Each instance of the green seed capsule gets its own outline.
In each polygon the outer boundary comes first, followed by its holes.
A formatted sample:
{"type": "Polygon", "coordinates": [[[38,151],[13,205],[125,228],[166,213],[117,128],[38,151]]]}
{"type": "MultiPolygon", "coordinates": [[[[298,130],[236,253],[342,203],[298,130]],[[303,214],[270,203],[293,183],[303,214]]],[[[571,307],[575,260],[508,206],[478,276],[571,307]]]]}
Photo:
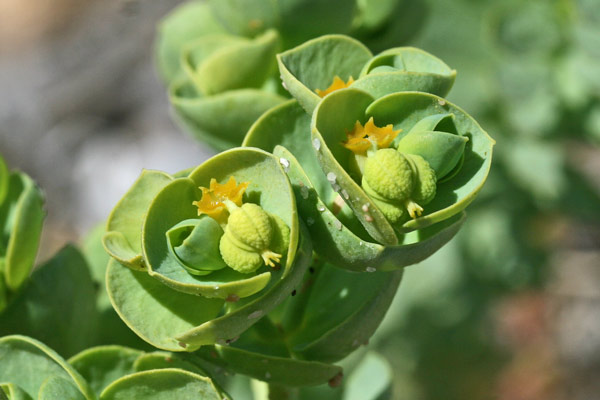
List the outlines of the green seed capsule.
{"type": "Polygon", "coordinates": [[[289,245],[289,230],[283,221],[276,221],[278,217],[272,216],[256,204],[246,203],[241,207],[234,210],[229,217],[225,231],[219,246],[222,257],[226,264],[235,270],[244,273],[252,273],[264,264],[273,266],[280,261],[283,253],[287,248],[281,249],[287,241],[289,245]],[[280,223],[287,229],[280,228],[280,223]]]}
{"type": "Polygon", "coordinates": [[[413,171],[409,162],[405,156],[394,149],[390,148],[378,150],[373,156],[366,159],[363,179],[367,182],[368,187],[380,197],[389,201],[401,201],[407,199],[412,193],[414,189],[413,171]]]}

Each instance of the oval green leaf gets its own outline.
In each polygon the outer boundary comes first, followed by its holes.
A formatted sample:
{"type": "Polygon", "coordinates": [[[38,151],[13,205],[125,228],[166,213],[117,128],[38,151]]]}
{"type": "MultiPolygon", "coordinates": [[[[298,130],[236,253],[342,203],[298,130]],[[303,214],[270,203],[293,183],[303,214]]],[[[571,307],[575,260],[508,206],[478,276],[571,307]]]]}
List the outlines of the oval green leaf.
{"type": "Polygon", "coordinates": [[[254,121],[263,113],[270,108],[286,100],[279,95],[258,89],[244,89],[234,90],[211,96],[204,96],[196,91],[188,80],[175,80],[169,88],[169,98],[176,114],[176,120],[194,137],[218,150],[224,150],[240,145],[245,134],[254,121]]]}
{"type": "Polygon", "coordinates": [[[25,336],[13,335],[0,338],[0,376],[0,381],[14,383],[33,398],[38,398],[38,393],[46,380],[50,377],[56,377],[64,379],[70,383],[88,400],[92,400],[96,398],[92,390],[78,372],[66,362],[56,352],[37,340],[25,336]]]}
{"type": "Polygon", "coordinates": [[[107,232],[102,240],[105,250],[122,264],[137,270],[145,270],[141,254],[141,228],[143,220],[151,201],[161,189],[174,179],[167,174],[159,171],[143,170],[138,179],[113,209],[108,218],[106,228],[107,232]]]}
{"type": "Polygon", "coordinates": [[[121,346],[112,345],[89,348],[83,351],[70,358],[68,361],[83,377],[87,381],[94,392],[99,396],[103,389],[116,379],[135,372],[134,363],[143,353],[142,351],[121,346]]]}
{"type": "Polygon", "coordinates": [[[376,98],[382,97],[388,94],[403,91],[420,91],[435,94],[443,97],[447,95],[453,85],[457,72],[436,57],[420,49],[409,47],[400,47],[387,50],[374,57],[365,65],[361,72],[360,77],[353,85],[353,87],[364,90],[376,98]]]}
{"type": "Polygon", "coordinates": [[[281,76],[286,88],[310,115],[321,99],[315,91],[316,89],[325,90],[331,85],[336,75],[347,83],[350,77],[357,78],[363,66],[372,56],[371,52],[361,43],[354,39],[343,35],[327,35],[308,41],[299,46],[276,55],[281,76]]]}
{"type": "Polygon", "coordinates": [[[12,172],[9,176],[7,192],[4,201],[0,206],[0,226],[2,230],[0,234],[0,252],[4,252],[0,257],[4,257],[3,273],[6,286],[9,290],[16,291],[25,281],[28,277],[34,264],[40,238],[43,221],[45,214],[43,210],[43,195],[32,180],[22,172],[12,172]]]}

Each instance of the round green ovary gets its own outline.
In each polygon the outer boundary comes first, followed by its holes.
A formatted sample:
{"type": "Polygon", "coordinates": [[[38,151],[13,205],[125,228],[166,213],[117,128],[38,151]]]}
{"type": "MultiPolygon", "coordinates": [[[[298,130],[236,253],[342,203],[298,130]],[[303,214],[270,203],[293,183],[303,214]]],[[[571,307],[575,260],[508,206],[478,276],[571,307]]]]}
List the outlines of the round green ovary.
{"type": "Polygon", "coordinates": [[[416,155],[407,155],[407,157],[414,165],[416,172],[415,187],[411,199],[419,204],[424,205],[432,201],[436,193],[436,183],[437,181],[435,171],[431,168],[429,164],[423,157],[416,155]]]}
{"type": "Polygon", "coordinates": [[[232,212],[228,220],[227,226],[219,246],[222,257],[226,264],[235,270],[244,273],[251,273],[258,269],[263,263],[272,267],[279,262],[285,249],[280,249],[285,242],[289,243],[289,228],[281,221],[287,230],[283,233],[275,216],[271,216],[258,205],[247,203],[232,212]]]}
{"type": "Polygon", "coordinates": [[[363,182],[366,182],[368,188],[380,197],[385,200],[393,202],[400,202],[409,198],[413,192],[414,186],[413,171],[409,162],[405,156],[394,149],[390,148],[379,150],[372,156],[367,159],[365,163],[363,182]]]}

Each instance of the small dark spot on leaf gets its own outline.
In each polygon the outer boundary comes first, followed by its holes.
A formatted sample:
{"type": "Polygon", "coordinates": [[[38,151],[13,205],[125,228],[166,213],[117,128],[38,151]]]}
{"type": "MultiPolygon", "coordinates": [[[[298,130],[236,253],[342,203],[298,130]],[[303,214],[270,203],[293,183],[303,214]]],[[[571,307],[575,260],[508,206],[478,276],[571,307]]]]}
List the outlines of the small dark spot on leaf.
{"type": "Polygon", "coordinates": [[[183,342],[180,342],[178,343],[180,347],[185,348],[187,347],[187,344],[183,342]]]}
{"type": "Polygon", "coordinates": [[[341,385],[343,378],[343,374],[344,373],[340,372],[328,381],[328,385],[332,388],[335,388],[341,385]]]}
{"type": "Polygon", "coordinates": [[[312,267],[310,267],[309,270],[310,273],[313,274],[315,273],[315,269],[312,267]]]}
{"type": "Polygon", "coordinates": [[[174,360],[170,357],[165,357],[165,361],[169,363],[170,363],[174,360]]]}
{"type": "Polygon", "coordinates": [[[293,296],[295,296],[297,292],[295,289],[294,289],[291,294],[293,296]]]}

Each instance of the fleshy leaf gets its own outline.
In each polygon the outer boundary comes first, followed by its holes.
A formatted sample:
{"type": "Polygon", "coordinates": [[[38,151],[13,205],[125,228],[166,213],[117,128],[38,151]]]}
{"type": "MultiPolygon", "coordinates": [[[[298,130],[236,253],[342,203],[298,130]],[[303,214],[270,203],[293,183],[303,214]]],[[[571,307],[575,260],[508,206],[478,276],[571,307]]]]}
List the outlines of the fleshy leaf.
{"type": "Polygon", "coordinates": [[[74,386],[85,399],[92,400],[96,398],[93,392],[80,374],[59,356],[56,352],[37,340],[24,336],[14,335],[0,338],[0,376],[0,382],[7,382],[15,384],[36,400],[41,387],[50,376],[64,379],[74,386]]]}
{"type": "Polygon", "coordinates": [[[22,285],[29,276],[35,260],[39,243],[44,215],[42,193],[28,176],[20,172],[13,172],[9,175],[7,191],[4,200],[0,205],[0,257],[4,258],[4,265],[0,270],[3,274],[7,289],[15,291],[22,285]]]}
{"type": "MultiPolygon", "coordinates": [[[[396,292],[402,276],[402,271],[390,272],[376,272],[359,274],[347,271],[326,264],[316,270],[307,289],[293,297],[288,305],[292,310],[295,302],[305,303],[300,321],[292,321],[293,325],[302,327],[289,337],[288,341],[294,354],[304,359],[326,362],[334,362],[340,360],[368,341],[381,322],[396,292]]],[[[297,318],[293,311],[283,313],[292,315],[297,318]]]]}
{"type": "Polygon", "coordinates": [[[447,95],[453,85],[456,75],[456,71],[447,66],[443,61],[420,49],[409,47],[400,47],[387,50],[372,58],[364,67],[358,80],[354,83],[353,87],[364,90],[376,98],[382,97],[387,94],[404,91],[420,91],[435,94],[443,97],[447,95]]]}
{"type": "Polygon", "coordinates": [[[253,378],[271,383],[280,384],[293,387],[315,385],[326,383],[335,376],[341,373],[342,369],[338,366],[314,361],[307,361],[258,353],[229,346],[214,345],[214,347],[208,346],[202,347],[196,354],[209,362],[214,363],[228,370],[241,374],[247,375],[253,378]]]}
{"type": "Polygon", "coordinates": [[[463,155],[465,146],[468,141],[468,137],[437,131],[415,131],[413,130],[398,143],[398,150],[404,153],[419,155],[424,158],[435,172],[438,180],[443,178],[456,167],[463,155]]]}
{"type": "Polygon", "coordinates": [[[114,260],[110,260],[107,272],[107,288],[114,308],[126,324],[140,337],[157,348],[173,351],[185,351],[174,337],[217,316],[225,301],[218,299],[209,299],[179,292],[164,285],[144,272],[135,271],[124,267],[114,260]]]}
{"type": "Polygon", "coordinates": [[[121,263],[133,269],[140,270],[145,270],[141,256],[141,228],[143,219],[153,197],[166,185],[174,179],[168,175],[159,171],[144,170],[133,185],[114,208],[108,218],[106,228],[107,232],[103,238],[103,244],[107,252],[121,263]]]}
{"type": "Polygon", "coordinates": [[[34,271],[29,281],[0,315],[0,335],[17,333],[33,337],[44,342],[65,356],[69,356],[88,347],[97,341],[96,289],[89,272],[85,260],[76,248],[68,245],[61,250],[51,259],[34,271]]]}
{"type": "Polygon", "coordinates": [[[103,389],[112,382],[121,377],[132,373],[136,371],[133,366],[135,361],[144,353],[141,351],[120,346],[110,345],[90,348],[83,351],[70,358],[68,361],[83,377],[87,381],[94,392],[99,396],[103,389]]]}
{"type": "Polygon", "coordinates": [[[336,76],[347,82],[351,76],[357,77],[363,66],[372,56],[369,50],[361,43],[349,37],[341,35],[327,35],[308,41],[297,47],[286,51],[277,55],[280,73],[286,88],[299,102],[310,115],[321,99],[315,90],[328,88],[336,76]]]}
{"type": "Polygon", "coordinates": [[[190,81],[178,80],[173,82],[169,89],[170,100],[177,117],[177,121],[194,137],[218,150],[225,150],[239,145],[248,129],[257,118],[268,109],[286,100],[279,95],[258,89],[244,89],[234,90],[211,96],[205,96],[197,92],[191,85],[190,81]]]}
{"type": "Polygon", "coordinates": [[[123,377],[115,381],[104,390],[100,396],[100,400],[127,400],[134,399],[157,400],[177,400],[190,398],[199,398],[207,400],[223,400],[223,395],[214,385],[210,379],[190,372],[179,369],[160,369],[135,373],[123,377]]]}

